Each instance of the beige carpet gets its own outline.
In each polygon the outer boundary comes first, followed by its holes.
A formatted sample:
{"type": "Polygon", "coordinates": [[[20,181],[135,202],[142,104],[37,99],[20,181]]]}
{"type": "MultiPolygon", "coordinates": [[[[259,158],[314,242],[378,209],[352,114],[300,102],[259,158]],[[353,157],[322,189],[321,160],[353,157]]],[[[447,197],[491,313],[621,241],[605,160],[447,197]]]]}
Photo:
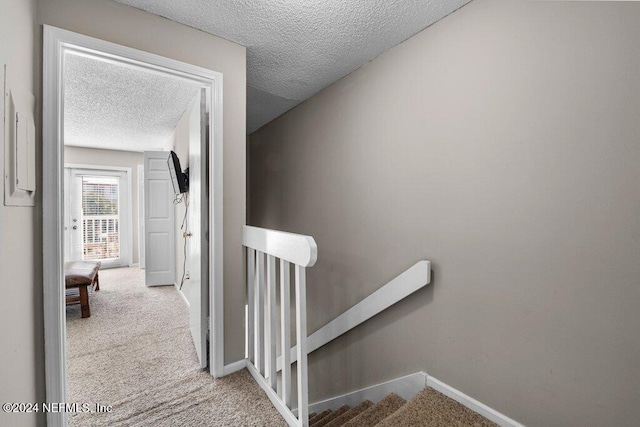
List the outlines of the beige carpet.
{"type": "Polygon", "coordinates": [[[91,318],[81,319],[79,306],[69,306],[67,310],[68,402],[113,405],[111,413],[82,413],[68,414],[71,426],[286,426],[284,421],[246,370],[220,379],[214,379],[207,373],[200,370],[188,326],[188,313],[186,305],[173,287],[144,287],[144,271],[136,268],[107,269],[100,272],[100,290],[90,296],[91,318]]]}
{"type": "Polygon", "coordinates": [[[393,392],[377,403],[366,401],[354,408],[342,407],[334,411],[327,410],[317,415],[310,420],[309,427],[395,427],[399,426],[408,427],[497,427],[496,424],[450,398],[427,386],[407,402],[393,392]]]}
{"type": "Polygon", "coordinates": [[[345,426],[358,427],[365,427],[372,426],[376,424],[392,414],[405,404],[405,400],[394,393],[391,393],[377,403],[344,424],[345,426]]]}
{"type": "Polygon", "coordinates": [[[430,387],[426,387],[410,400],[390,416],[386,418],[377,425],[379,427],[393,427],[397,426],[416,427],[426,426],[433,427],[464,427],[470,426],[477,427],[497,427],[496,424],[430,387]]]}

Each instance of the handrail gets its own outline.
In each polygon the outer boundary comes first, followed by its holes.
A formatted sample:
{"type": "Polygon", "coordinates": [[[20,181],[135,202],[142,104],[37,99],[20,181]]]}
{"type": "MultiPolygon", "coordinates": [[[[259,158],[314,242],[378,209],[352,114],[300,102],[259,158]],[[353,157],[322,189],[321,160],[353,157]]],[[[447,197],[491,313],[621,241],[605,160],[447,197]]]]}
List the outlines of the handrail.
{"type": "MultiPolygon", "coordinates": [[[[389,307],[430,283],[431,279],[431,270],[430,261],[422,260],[392,280],[333,320],[312,334],[307,341],[307,355],[364,322],[389,307]]],[[[294,346],[290,351],[290,363],[295,362],[298,349],[294,346]]],[[[282,369],[282,356],[277,359],[277,370],[282,369]]]]}
{"type": "Polygon", "coordinates": [[[287,261],[302,267],[311,267],[317,262],[317,246],[315,240],[310,236],[249,226],[243,226],[243,245],[245,246],[287,261]]]}
{"type": "Polygon", "coordinates": [[[317,259],[317,246],[314,239],[308,236],[249,226],[243,226],[243,244],[247,249],[247,279],[248,327],[247,331],[248,351],[247,367],[249,371],[290,426],[309,427],[308,407],[307,336],[306,295],[306,268],[314,265],[317,259]],[[290,264],[294,264],[296,333],[297,387],[298,410],[297,415],[292,412],[291,395],[291,363],[289,359],[291,325],[290,324],[290,295],[291,289],[290,264]],[[278,316],[276,304],[276,279],[278,266],[279,270],[281,300],[280,331],[281,351],[284,357],[282,363],[282,380],[278,388],[276,353],[278,327],[278,316]]]}

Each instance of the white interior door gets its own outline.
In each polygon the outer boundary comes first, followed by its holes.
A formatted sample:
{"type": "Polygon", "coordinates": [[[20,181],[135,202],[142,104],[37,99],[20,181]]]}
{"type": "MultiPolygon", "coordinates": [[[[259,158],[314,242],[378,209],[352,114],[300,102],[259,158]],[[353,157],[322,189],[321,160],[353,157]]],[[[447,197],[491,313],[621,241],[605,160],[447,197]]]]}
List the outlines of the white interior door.
{"type": "Polygon", "coordinates": [[[189,302],[190,328],[199,360],[203,369],[208,365],[207,351],[208,347],[207,337],[208,327],[208,261],[208,200],[207,157],[208,137],[207,132],[206,93],[204,88],[196,100],[190,117],[189,146],[189,204],[187,214],[188,234],[189,238],[188,247],[188,256],[189,280],[188,291],[186,295],[189,302]]]}
{"type": "Polygon", "coordinates": [[[174,206],[173,201],[175,197],[167,163],[169,152],[144,152],[144,175],[145,259],[145,282],[146,286],[167,285],[173,285],[175,280],[174,206]]]}

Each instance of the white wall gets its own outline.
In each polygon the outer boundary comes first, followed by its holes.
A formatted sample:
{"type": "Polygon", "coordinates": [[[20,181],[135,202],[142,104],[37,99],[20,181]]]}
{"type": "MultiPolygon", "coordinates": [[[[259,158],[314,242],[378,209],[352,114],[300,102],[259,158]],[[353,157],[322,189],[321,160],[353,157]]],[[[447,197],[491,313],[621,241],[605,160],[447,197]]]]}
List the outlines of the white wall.
{"type": "Polygon", "coordinates": [[[640,309],[640,2],[521,2],[476,0],[376,59],[251,135],[251,223],[315,236],[319,250],[318,263],[308,271],[309,332],[313,332],[420,259],[431,259],[434,271],[432,284],[310,356],[310,397],[312,401],[422,370],[530,426],[634,426],[640,418],[640,309]]]}
{"type": "MultiPolygon", "coordinates": [[[[3,294],[0,303],[0,402],[39,402],[44,398],[43,383],[42,379],[44,374],[43,362],[42,297],[40,285],[42,275],[41,258],[41,244],[37,244],[41,226],[41,175],[39,172],[36,197],[36,207],[4,207],[4,185],[0,185],[0,288],[3,294]]],[[[23,0],[0,0],[0,66],[7,64],[11,71],[14,84],[37,96],[37,85],[34,76],[34,51],[35,1],[23,0]]],[[[38,419],[42,417],[37,414],[10,414],[0,411],[0,425],[14,425],[27,426],[36,425],[38,419]]],[[[0,102],[0,142],[0,168],[4,169],[4,102],[0,102]]],[[[36,117],[37,133],[40,129],[40,119],[36,117]]],[[[39,163],[41,150],[37,146],[37,159],[39,163]]]]}
{"type": "Polygon", "coordinates": [[[139,207],[138,198],[139,186],[137,172],[137,166],[143,164],[143,153],[114,150],[108,150],[69,146],[64,146],[64,162],[67,164],[76,164],[100,166],[126,167],[131,169],[131,180],[132,188],[130,189],[131,195],[132,228],[133,260],[134,264],[139,262],[139,216],[138,211],[139,207]]]}

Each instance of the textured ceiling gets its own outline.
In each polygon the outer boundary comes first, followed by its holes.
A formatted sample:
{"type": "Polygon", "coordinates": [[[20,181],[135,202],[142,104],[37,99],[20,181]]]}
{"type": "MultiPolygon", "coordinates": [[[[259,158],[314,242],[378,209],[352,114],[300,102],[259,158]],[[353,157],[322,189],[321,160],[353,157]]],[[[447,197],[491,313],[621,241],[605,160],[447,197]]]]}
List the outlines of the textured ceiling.
{"type": "Polygon", "coordinates": [[[462,6],[470,0],[276,0],[115,0],[247,46],[247,132],[252,132],[357,68],[462,6]]]}
{"type": "Polygon", "coordinates": [[[198,92],[199,85],[174,77],[165,76],[138,68],[107,62],[83,55],[67,52],[65,56],[64,71],[64,145],[131,151],[160,150],[170,149],[172,144],[172,135],[177,123],[198,92]]]}

